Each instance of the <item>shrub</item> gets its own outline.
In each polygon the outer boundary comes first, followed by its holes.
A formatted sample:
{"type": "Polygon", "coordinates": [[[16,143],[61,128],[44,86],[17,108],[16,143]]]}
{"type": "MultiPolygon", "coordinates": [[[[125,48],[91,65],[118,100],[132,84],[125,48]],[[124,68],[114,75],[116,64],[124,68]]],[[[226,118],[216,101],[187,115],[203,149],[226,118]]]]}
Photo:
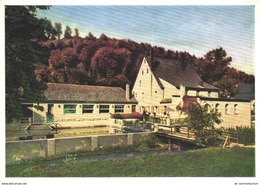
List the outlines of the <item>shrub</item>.
{"type": "Polygon", "coordinates": [[[111,118],[118,119],[122,119],[122,118],[121,114],[111,114],[111,118]]]}
{"type": "Polygon", "coordinates": [[[140,151],[146,151],[152,149],[154,149],[160,146],[160,142],[158,138],[155,136],[154,136],[150,139],[145,141],[141,144],[139,145],[137,149],[140,151]]]}
{"type": "Polygon", "coordinates": [[[230,132],[229,135],[231,138],[238,138],[238,142],[246,145],[255,145],[255,128],[248,127],[244,127],[240,126],[240,127],[233,128],[229,128],[225,129],[225,131],[230,132]]]}
{"type": "Polygon", "coordinates": [[[143,115],[137,112],[133,112],[132,115],[134,118],[138,119],[142,119],[143,115]]]}
{"type": "Polygon", "coordinates": [[[130,113],[118,114],[111,114],[111,118],[118,119],[142,119],[142,114],[141,114],[137,112],[132,112],[134,113],[130,113]]]}

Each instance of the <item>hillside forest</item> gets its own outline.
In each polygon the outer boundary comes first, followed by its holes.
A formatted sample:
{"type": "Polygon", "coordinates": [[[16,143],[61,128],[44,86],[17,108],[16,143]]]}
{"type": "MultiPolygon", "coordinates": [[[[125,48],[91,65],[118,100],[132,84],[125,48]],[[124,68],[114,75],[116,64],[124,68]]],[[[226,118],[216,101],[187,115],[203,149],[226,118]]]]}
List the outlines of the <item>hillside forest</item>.
{"type": "MultiPolygon", "coordinates": [[[[194,68],[203,80],[221,89],[220,95],[223,97],[230,97],[234,96],[235,87],[239,83],[254,83],[254,75],[250,75],[231,67],[232,57],[227,55],[226,51],[222,47],[214,49],[209,48],[209,52],[202,57],[197,57],[188,53],[188,51],[167,50],[163,47],[153,46],[148,43],[138,43],[129,39],[115,39],[103,34],[96,38],[90,31],[88,35],[81,37],[78,29],[73,30],[67,25],[63,34],[62,29],[63,25],[59,23],[52,24],[49,20],[36,18],[37,9],[48,9],[48,6],[5,6],[6,13],[5,17],[6,25],[6,99],[7,112],[19,108],[18,101],[30,99],[28,100],[40,101],[43,96],[43,91],[46,87],[47,82],[113,86],[119,86],[124,87],[128,82],[132,87],[144,56],[148,56],[160,57],[179,60],[185,64],[190,63],[194,68]]],[[[172,46],[174,49],[174,40],[172,46]]],[[[16,117],[11,115],[10,118],[16,117]]]]}
{"type": "Polygon", "coordinates": [[[239,83],[250,83],[254,82],[254,75],[249,75],[230,66],[232,61],[232,57],[227,56],[226,51],[222,48],[214,49],[205,54],[201,59],[184,51],[167,50],[161,47],[153,46],[147,43],[138,43],[131,40],[122,40],[110,38],[103,33],[98,39],[90,33],[85,38],[81,38],[74,36],[68,38],[49,40],[44,41],[41,44],[49,54],[48,54],[43,62],[37,65],[35,72],[39,81],[45,82],[68,83],[113,86],[120,86],[124,87],[127,82],[133,85],[142,61],[145,56],[149,56],[153,53],[154,57],[160,57],[179,60],[185,64],[189,63],[193,65],[196,70],[203,80],[221,89],[221,97],[229,97],[234,95],[235,86],[239,83]]]}

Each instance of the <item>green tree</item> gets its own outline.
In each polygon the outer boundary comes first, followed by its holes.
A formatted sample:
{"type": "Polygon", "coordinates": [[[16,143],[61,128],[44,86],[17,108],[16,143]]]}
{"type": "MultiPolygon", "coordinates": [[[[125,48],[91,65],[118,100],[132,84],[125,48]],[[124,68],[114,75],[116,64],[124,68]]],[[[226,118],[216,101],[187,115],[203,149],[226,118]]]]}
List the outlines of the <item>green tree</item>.
{"type": "Polygon", "coordinates": [[[232,60],[232,58],[231,57],[227,57],[226,51],[221,47],[210,51],[205,55],[204,56],[203,60],[198,60],[199,63],[198,70],[199,71],[201,75],[203,80],[207,81],[207,82],[212,84],[217,81],[221,80],[232,60]]]}
{"type": "Polygon", "coordinates": [[[44,27],[41,20],[37,18],[35,14],[37,9],[47,9],[50,7],[44,6],[5,6],[5,39],[6,47],[5,45],[6,57],[5,65],[6,85],[6,121],[8,122],[16,120],[20,117],[21,113],[21,101],[25,100],[30,101],[38,102],[43,96],[43,91],[46,85],[36,80],[36,76],[34,72],[35,68],[45,57],[46,53],[40,44],[40,42],[48,39],[45,33],[44,27]]]}
{"type": "Polygon", "coordinates": [[[61,23],[55,23],[55,29],[57,33],[58,39],[60,39],[62,32],[62,27],[61,23]]]}
{"type": "Polygon", "coordinates": [[[67,39],[73,37],[71,35],[72,33],[71,28],[68,26],[67,25],[64,33],[64,38],[66,38],[67,39]]]}
{"type": "Polygon", "coordinates": [[[183,97],[183,102],[176,107],[177,109],[186,115],[187,115],[184,119],[183,121],[187,124],[188,124],[192,132],[194,133],[196,141],[198,145],[207,146],[215,146],[219,144],[222,140],[220,134],[216,128],[215,130],[215,124],[219,124],[221,123],[220,114],[212,108],[208,104],[204,105],[204,106],[197,102],[196,98],[190,97],[186,95],[186,96],[183,97]]]}
{"type": "Polygon", "coordinates": [[[77,37],[79,37],[79,31],[76,27],[75,30],[75,37],[79,38],[77,37]]]}
{"type": "Polygon", "coordinates": [[[45,36],[46,34],[47,39],[51,39],[54,40],[55,38],[56,35],[57,37],[57,32],[56,30],[52,25],[51,21],[45,18],[44,19],[40,19],[41,22],[40,23],[44,31],[45,36]]]}

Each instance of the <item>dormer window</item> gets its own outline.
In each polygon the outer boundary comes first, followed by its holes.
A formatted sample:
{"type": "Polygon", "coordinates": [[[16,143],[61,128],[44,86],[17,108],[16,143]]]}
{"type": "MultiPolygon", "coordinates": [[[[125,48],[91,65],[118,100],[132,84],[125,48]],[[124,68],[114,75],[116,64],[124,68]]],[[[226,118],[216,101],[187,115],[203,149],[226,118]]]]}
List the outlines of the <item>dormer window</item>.
{"type": "Polygon", "coordinates": [[[235,104],[234,107],[234,114],[237,115],[238,115],[238,104],[235,104]]]}
{"type": "Polygon", "coordinates": [[[219,112],[220,106],[221,105],[217,103],[215,106],[215,111],[218,112],[219,112]]]}
{"type": "Polygon", "coordinates": [[[228,115],[229,113],[229,105],[227,103],[225,106],[225,114],[228,115]]]}

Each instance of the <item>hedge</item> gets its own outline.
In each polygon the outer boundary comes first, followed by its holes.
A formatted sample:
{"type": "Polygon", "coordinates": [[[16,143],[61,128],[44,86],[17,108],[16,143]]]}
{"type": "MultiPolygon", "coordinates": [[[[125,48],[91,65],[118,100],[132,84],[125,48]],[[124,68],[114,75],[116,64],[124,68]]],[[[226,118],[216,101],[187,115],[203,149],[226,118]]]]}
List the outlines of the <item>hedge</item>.
{"type": "Polygon", "coordinates": [[[111,114],[111,118],[118,119],[142,119],[143,117],[143,115],[137,112],[134,112],[132,113],[115,114],[111,114]]]}

